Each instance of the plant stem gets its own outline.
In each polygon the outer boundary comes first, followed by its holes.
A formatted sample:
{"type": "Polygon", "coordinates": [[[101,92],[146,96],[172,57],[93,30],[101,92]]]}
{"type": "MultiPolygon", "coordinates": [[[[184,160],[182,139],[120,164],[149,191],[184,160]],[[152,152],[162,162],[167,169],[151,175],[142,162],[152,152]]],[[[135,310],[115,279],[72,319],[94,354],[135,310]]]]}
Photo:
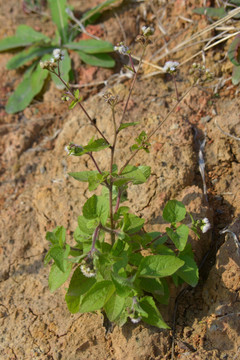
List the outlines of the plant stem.
{"type": "MultiPolygon", "coordinates": [[[[100,135],[106,142],[107,144],[111,144],[109,142],[101,131],[90,116],[86,110],[83,106],[79,100],[78,103],[78,104],[84,113],[87,117],[90,122],[95,128],[100,135]]],[[[59,61],[58,64],[58,73],[54,72],[56,71],[50,71],[55,74],[64,85],[68,91],[69,95],[71,95],[72,99],[75,99],[74,93],[72,92],[70,88],[64,80],[62,79],[59,66],[59,61]]]]}
{"type": "Polygon", "coordinates": [[[175,74],[172,74],[173,79],[176,93],[178,104],[180,102],[180,98],[177,86],[175,74]]]}
{"type": "Polygon", "coordinates": [[[129,91],[126,103],[125,104],[122,116],[120,122],[119,127],[117,131],[118,134],[119,130],[119,129],[125,117],[126,112],[128,105],[133,89],[135,83],[137,78],[138,73],[140,69],[144,55],[145,55],[146,47],[144,47],[142,54],[140,58],[138,68],[136,72],[132,61],[131,55],[129,55],[129,58],[132,64],[133,69],[134,73],[134,75],[129,91]]]}
{"type": "MultiPolygon", "coordinates": [[[[148,142],[152,136],[156,133],[163,124],[170,116],[176,109],[178,106],[184,99],[189,93],[196,84],[197,83],[194,83],[179,100],[173,107],[162,121],[150,134],[147,138],[146,142],[148,142]]],[[[118,175],[122,175],[121,174],[125,168],[129,163],[136,155],[141,149],[140,148],[136,150],[135,151],[125,163],[122,167],[118,175]]]]}
{"type": "MultiPolygon", "coordinates": [[[[110,148],[111,152],[110,167],[110,175],[109,182],[110,180],[109,189],[109,199],[110,215],[111,229],[114,230],[113,210],[113,199],[112,194],[113,186],[112,169],[113,171],[114,154],[116,145],[117,137],[117,131],[115,115],[115,109],[113,105],[112,108],[112,115],[114,130],[114,135],[113,144],[110,148]]],[[[111,239],[112,245],[114,244],[115,240],[115,235],[113,231],[111,233],[111,239]]]]}
{"type": "Polygon", "coordinates": [[[90,151],[89,153],[86,153],[89,155],[93,162],[98,172],[102,175],[102,172],[99,167],[94,157],[90,151]]]}
{"type": "Polygon", "coordinates": [[[89,253],[90,257],[96,250],[95,245],[98,238],[99,233],[101,226],[101,224],[99,224],[95,229],[93,234],[92,241],[92,245],[91,249],[89,253]]]}

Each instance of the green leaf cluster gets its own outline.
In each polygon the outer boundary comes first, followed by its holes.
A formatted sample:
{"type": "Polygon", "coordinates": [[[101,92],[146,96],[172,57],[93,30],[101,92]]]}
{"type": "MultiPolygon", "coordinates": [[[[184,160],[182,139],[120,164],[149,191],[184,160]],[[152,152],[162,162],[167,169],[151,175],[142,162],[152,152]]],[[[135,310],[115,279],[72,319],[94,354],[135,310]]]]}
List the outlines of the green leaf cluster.
{"type": "MultiPolygon", "coordinates": [[[[21,67],[26,67],[22,82],[17,87],[9,99],[6,105],[6,111],[9,113],[15,113],[24,110],[31,102],[34,97],[40,93],[48,76],[48,71],[43,71],[39,65],[40,60],[43,61],[50,60],[53,50],[60,47],[64,52],[64,58],[60,63],[60,70],[63,75],[63,80],[68,84],[71,74],[71,61],[68,51],[72,50],[78,53],[82,61],[93,66],[97,66],[109,68],[114,67],[115,62],[109,54],[113,49],[112,44],[106,41],[92,39],[88,40],[73,41],[75,37],[79,34],[69,26],[68,16],[66,12],[67,4],[67,0],[48,0],[48,4],[51,12],[52,21],[56,24],[56,37],[52,39],[26,25],[19,25],[15,35],[0,40],[0,52],[16,49],[20,50],[7,64],[7,69],[17,69],[21,67]]],[[[92,21],[99,16],[103,10],[116,1],[107,1],[83,15],[82,21],[92,21]]],[[[60,90],[65,87],[55,74],[51,73],[51,77],[55,84],[60,90]]],[[[73,108],[79,100],[79,96],[71,103],[70,108],[73,108]]]]}
{"type": "MultiPolygon", "coordinates": [[[[50,260],[54,260],[49,277],[49,286],[52,292],[60,287],[67,279],[74,268],[65,298],[69,311],[73,313],[81,313],[92,312],[100,310],[105,312],[109,320],[121,326],[129,319],[136,320],[140,319],[148,324],[162,328],[169,328],[159,312],[158,304],[167,304],[169,296],[168,279],[172,278],[176,285],[186,282],[192,286],[196,286],[198,279],[198,270],[190,244],[187,244],[188,228],[185,224],[178,224],[184,220],[187,212],[183,204],[176,200],[170,200],[166,205],[163,212],[163,219],[171,224],[166,230],[166,234],[155,232],[146,233],[142,231],[144,219],[130,213],[128,207],[120,206],[114,216],[114,223],[116,238],[115,243],[111,245],[106,240],[106,235],[110,229],[109,206],[109,198],[104,194],[91,196],[83,206],[82,215],[78,217],[78,226],[74,234],[76,242],[76,247],[72,248],[65,242],[66,230],[62,227],[58,227],[51,232],[47,233],[46,238],[51,244],[45,260],[46,265],[50,260]],[[85,272],[83,263],[94,269],[94,276],[88,276],[85,272]],[[176,251],[171,250],[166,244],[169,238],[176,247],[176,251]],[[99,229],[99,235],[95,243],[93,252],[93,239],[97,229],[99,229]],[[142,250],[148,249],[148,255],[143,256],[142,250]]],[[[142,175],[144,174],[146,180],[150,172],[149,167],[129,167],[124,174],[132,174],[131,181],[138,183],[144,181],[142,175]]],[[[96,172],[82,172],[76,175],[77,180],[88,182],[91,176],[97,176],[96,172]]]]}

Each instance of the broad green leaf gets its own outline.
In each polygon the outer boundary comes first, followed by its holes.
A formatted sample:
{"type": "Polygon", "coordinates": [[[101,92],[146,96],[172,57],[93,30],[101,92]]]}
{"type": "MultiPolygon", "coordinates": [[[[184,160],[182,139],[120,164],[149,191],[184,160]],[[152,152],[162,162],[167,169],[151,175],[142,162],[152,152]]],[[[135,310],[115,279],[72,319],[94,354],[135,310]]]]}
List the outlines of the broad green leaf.
{"type": "Polygon", "coordinates": [[[143,236],[144,239],[146,244],[150,242],[152,242],[152,246],[155,247],[156,247],[165,243],[168,238],[167,236],[163,236],[163,234],[159,232],[148,232],[150,233],[145,233],[143,236]]]}
{"type": "Polygon", "coordinates": [[[96,228],[96,224],[93,224],[91,220],[87,219],[83,216],[79,216],[78,219],[78,224],[80,232],[81,235],[85,238],[89,238],[90,235],[91,237],[95,228],[96,228]]]}
{"type": "Polygon", "coordinates": [[[3,38],[5,39],[0,40],[0,51],[4,51],[20,47],[23,47],[31,45],[34,43],[40,42],[42,41],[46,42],[50,42],[49,38],[43,34],[34,30],[30,27],[26,25],[19,25],[16,31],[16,35],[11,37],[3,38]]]}
{"type": "Polygon", "coordinates": [[[130,213],[126,213],[125,215],[124,213],[124,221],[122,229],[122,231],[129,233],[127,234],[132,234],[137,232],[140,231],[144,224],[145,220],[142,218],[140,218],[135,215],[130,213]]]}
{"type": "MultiPolygon", "coordinates": [[[[71,60],[68,54],[67,50],[63,50],[64,54],[64,57],[62,61],[60,61],[60,68],[61,76],[65,82],[66,83],[70,82],[69,81],[69,74],[71,70],[71,60]]],[[[65,89],[65,86],[54,73],[50,73],[51,77],[55,84],[57,88],[61,90],[65,89]]]]}
{"type": "Polygon", "coordinates": [[[87,144],[89,145],[84,146],[84,149],[88,152],[97,152],[107,148],[110,147],[110,144],[106,143],[107,142],[103,139],[96,139],[98,140],[91,141],[87,144]]]}
{"type": "Polygon", "coordinates": [[[6,108],[6,113],[15,113],[23,110],[30,104],[32,100],[41,90],[44,84],[44,82],[48,75],[48,72],[41,69],[39,65],[38,65],[35,71],[23,80],[18,86],[14,92],[10,97],[7,103],[6,108]]]}
{"type": "Polygon", "coordinates": [[[186,211],[185,207],[183,203],[176,200],[169,200],[165,207],[164,208],[163,213],[163,217],[165,221],[172,223],[178,222],[182,221],[185,217],[186,213],[186,211]]]}
{"type": "Polygon", "coordinates": [[[55,228],[55,235],[58,241],[58,244],[61,246],[59,247],[63,247],[66,241],[66,229],[62,226],[55,228]]]}
{"type": "Polygon", "coordinates": [[[38,57],[40,57],[48,53],[50,53],[53,51],[54,47],[35,47],[35,46],[22,51],[12,58],[7,64],[7,69],[15,69],[33,60],[38,57]]]}
{"type": "Polygon", "coordinates": [[[67,1],[65,0],[48,0],[51,12],[51,16],[53,21],[56,25],[62,41],[62,44],[65,44],[67,42],[68,22],[68,16],[65,10],[67,5],[67,1]]]}
{"type": "Polygon", "coordinates": [[[162,277],[161,282],[163,286],[163,291],[165,292],[161,295],[158,294],[154,292],[153,295],[154,298],[161,304],[168,305],[169,301],[170,292],[169,289],[168,283],[166,279],[162,277]]]}
{"type": "Polygon", "coordinates": [[[87,200],[83,207],[83,216],[87,219],[94,219],[99,218],[102,224],[105,225],[109,215],[109,203],[107,199],[103,196],[99,196],[93,195],[92,197],[87,200]]]}
{"type": "Polygon", "coordinates": [[[71,296],[67,294],[65,296],[65,300],[67,304],[68,310],[73,314],[78,313],[79,311],[81,299],[81,296],[71,296]]]}
{"type": "Polygon", "coordinates": [[[145,291],[153,294],[162,295],[164,294],[164,288],[162,283],[160,279],[158,277],[157,279],[153,278],[140,278],[139,286],[145,291]]]}
{"type": "Polygon", "coordinates": [[[51,292],[53,292],[61,286],[68,278],[70,274],[72,268],[72,264],[70,263],[69,262],[65,272],[62,272],[55,263],[54,263],[51,268],[49,276],[49,287],[51,292]]]}
{"type": "Polygon", "coordinates": [[[181,224],[175,231],[172,229],[167,227],[166,230],[166,231],[168,235],[175,245],[178,250],[183,251],[186,245],[188,238],[189,233],[189,229],[187,225],[181,224]]]}
{"type": "Polygon", "coordinates": [[[120,131],[128,127],[137,125],[138,124],[140,123],[138,122],[133,122],[129,123],[122,123],[119,128],[118,131],[120,131]]]}
{"type": "Polygon", "coordinates": [[[130,165],[127,165],[124,169],[121,174],[121,176],[128,179],[132,179],[132,183],[135,185],[141,184],[146,182],[146,181],[150,175],[151,171],[151,168],[148,166],[140,166],[138,167],[130,165]]]}
{"type": "Polygon", "coordinates": [[[118,296],[118,295],[115,291],[113,294],[104,306],[104,309],[106,313],[107,317],[111,322],[115,320],[121,313],[124,307],[125,303],[125,298],[118,296]]]}
{"type": "Polygon", "coordinates": [[[230,60],[235,66],[239,66],[240,64],[240,34],[236,36],[233,41],[229,47],[228,52],[228,56],[230,60]]]}
{"type": "Polygon", "coordinates": [[[238,85],[240,81],[240,64],[239,66],[235,66],[233,67],[232,80],[233,85],[238,85]]]}
{"type": "Polygon", "coordinates": [[[69,245],[66,245],[66,249],[64,249],[57,245],[54,245],[49,251],[49,253],[55,262],[58,267],[63,273],[67,270],[68,266],[67,256],[69,255],[70,249],[69,245]]]}
{"type": "Polygon", "coordinates": [[[201,7],[193,10],[194,13],[202,15],[206,15],[210,17],[217,18],[221,18],[227,15],[227,12],[226,12],[224,7],[217,8],[209,7],[201,7]]]}
{"type": "Polygon", "coordinates": [[[148,324],[158,327],[158,328],[169,329],[169,327],[164,321],[152,297],[148,296],[147,296],[140,299],[139,304],[148,315],[147,317],[142,316],[142,320],[148,324]]]}
{"type": "Polygon", "coordinates": [[[80,313],[90,312],[98,310],[100,310],[110,298],[114,292],[115,290],[114,286],[112,282],[107,280],[106,280],[95,283],[91,288],[85,295],[82,300],[80,308],[80,313]]]}
{"type": "Polygon", "coordinates": [[[133,286],[132,281],[115,273],[112,273],[111,276],[113,283],[116,289],[117,294],[121,297],[127,297],[132,291],[133,286]]]}
{"type": "Polygon", "coordinates": [[[156,277],[164,277],[169,276],[176,272],[178,269],[184,265],[184,261],[181,260],[175,256],[167,255],[151,255],[153,256],[148,256],[143,258],[139,266],[138,272],[138,276],[141,277],[153,278],[156,277]]]}
{"type": "Polygon", "coordinates": [[[71,155],[77,156],[81,156],[89,152],[97,152],[109,147],[111,145],[107,143],[106,142],[104,139],[98,139],[96,140],[90,140],[90,142],[85,146],[72,147],[71,151],[71,155]]]}
{"type": "Polygon", "coordinates": [[[89,54],[99,54],[113,52],[113,45],[109,42],[101,40],[89,39],[87,40],[81,40],[77,42],[72,42],[65,44],[65,47],[69,49],[83,52],[89,54]]]}
{"type": "Polygon", "coordinates": [[[74,271],[74,272],[71,279],[67,293],[67,295],[72,296],[79,297],[89,291],[92,286],[96,283],[96,279],[93,277],[89,278],[83,275],[79,267],[74,271]]]}
{"type": "Polygon", "coordinates": [[[185,262],[185,264],[176,272],[176,276],[177,275],[187,283],[193,287],[194,287],[197,285],[199,278],[198,268],[196,263],[193,258],[188,255],[184,254],[179,254],[179,258],[185,262]]]}
{"type": "Polygon", "coordinates": [[[83,22],[87,20],[91,22],[95,21],[101,14],[101,11],[105,9],[111,5],[119,1],[120,0],[107,0],[103,2],[85,13],[84,14],[82,18],[81,17],[81,22],[83,22]]]}
{"type": "Polygon", "coordinates": [[[82,51],[76,51],[79,55],[81,59],[83,62],[92,66],[94,66],[106,68],[113,68],[115,65],[115,61],[110,55],[103,53],[92,54],[88,54],[82,51]]]}
{"type": "Polygon", "coordinates": [[[69,175],[75,179],[82,182],[87,182],[89,181],[89,177],[93,175],[97,175],[98,173],[98,171],[83,171],[79,172],[72,172],[67,174],[69,175]]]}

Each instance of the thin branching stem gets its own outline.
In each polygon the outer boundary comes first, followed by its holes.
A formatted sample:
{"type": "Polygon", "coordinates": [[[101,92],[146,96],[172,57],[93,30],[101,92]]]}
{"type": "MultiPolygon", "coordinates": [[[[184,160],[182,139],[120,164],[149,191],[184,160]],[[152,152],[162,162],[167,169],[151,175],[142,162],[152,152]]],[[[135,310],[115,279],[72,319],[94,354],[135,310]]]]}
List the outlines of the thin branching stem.
{"type": "MultiPolygon", "coordinates": [[[[147,143],[150,139],[159,129],[166,121],[170,116],[176,109],[179,105],[185,98],[196,84],[195,82],[180,99],[173,107],[159,125],[152,131],[148,137],[147,137],[146,141],[147,143]]],[[[133,153],[125,163],[122,167],[118,175],[122,175],[121,174],[126,167],[130,162],[136,155],[141,149],[141,148],[138,149],[133,152],[133,153]]]]}
{"type": "MultiPolygon", "coordinates": [[[[98,127],[94,121],[90,116],[86,110],[83,106],[80,101],[78,101],[78,105],[79,105],[81,109],[87,117],[90,122],[95,128],[100,135],[106,142],[108,144],[110,144],[106,137],[104,135],[98,127]]],[[[59,65],[59,61],[58,64],[58,72],[52,71],[51,72],[55,74],[64,85],[68,91],[68,93],[72,98],[73,100],[76,99],[74,95],[74,94],[71,89],[61,76],[59,65]]]]}
{"type": "MultiPolygon", "coordinates": [[[[125,117],[129,101],[135,84],[139,70],[140,70],[144,55],[145,55],[146,47],[144,47],[143,50],[143,52],[140,58],[138,68],[136,72],[132,63],[132,65],[134,73],[133,79],[130,87],[126,103],[125,104],[122,116],[120,122],[119,127],[117,131],[117,134],[120,130],[119,129],[121,125],[122,124],[125,117]]],[[[129,57],[131,64],[132,62],[132,58],[130,54],[129,57]]]]}

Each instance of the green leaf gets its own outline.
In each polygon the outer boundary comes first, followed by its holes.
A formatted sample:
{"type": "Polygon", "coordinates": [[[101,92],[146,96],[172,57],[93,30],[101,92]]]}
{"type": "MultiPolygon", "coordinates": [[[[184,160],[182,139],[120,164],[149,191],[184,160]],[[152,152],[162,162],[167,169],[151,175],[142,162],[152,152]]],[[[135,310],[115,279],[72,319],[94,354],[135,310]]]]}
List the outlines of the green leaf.
{"type": "Polygon", "coordinates": [[[111,276],[113,283],[116,289],[116,293],[121,297],[126,297],[132,292],[133,286],[132,281],[126,278],[121,276],[116,273],[112,273],[111,276]]]}
{"type": "Polygon", "coordinates": [[[138,122],[132,122],[130,123],[122,123],[119,128],[118,130],[119,132],[124,129],[131,126],[134,126],[140,123],[138,122]]]}
{"type": "Polygon", "coordinates": [[[35,46],[22,51],[12,58],[7,64],[7,69],[15,69],[33,60],[38,57],[40,57],[48,53],[50,53],[53,51],[54,47],[35,47],[35,46]]]}
{"type": "Polygon", "coordinates": [[[164,277],[169,276],[176,272],[178,269],[184,265],[184,261],[181,260],[175,256],[167,255],[152,255],[150,256],[144,257],[141,261],[138,271],[138,276],[141,277],[153,278],[156,277],[164,277]]]}
{"type": "Polygon", "coordinates": [[[140,231],[144,224],[145,220],[142,218],[140,218],[135,215],[130,213],[126,213],[125,215],[124,213],[124,220],[123,224],[122,231],[129,233],[127,234],[132,234],[137,232],[140,231]]]}
{"type": "Polygon", "coordinates": [[[4,51],[20,47],[23,47],[31,45],[34,43],[40,42],[42,41],[47,42],[51,40],[48,37],[43,34],[39,32],[37,32],[30,27],[26,25],[19,25],[16,31],[16,35],[14,36],[5,38],[0,41],[0,51],[4,51]]]}
{"type": "Polygon", "coordinates": [[[238,85],[240,81],[240,66],[234,66],[233,69],[232,77],[232,81],[233,85],[238,85]]]}
{"type": "Polygon", "coordinates": [[[69,254],[70,250],[70,246],[68,245],[66,245],[66,249],[64,249],[57,245],[55,245],[49,250],[49,254],[53,259],[58,267],[63,273],[67,270],[68,266],[68,263],[67,258],[69,254]]]}
{"type": "Polygon", "coordinates": [[[81,40],[78,42],[70,42],[66,44],[65,43],[65,47],[69,49],[83,52],[89,54],[99,54],[113,52],[113,45],[109,42],[101,40],[89,39],[87,40],[81,40]]]}
{"type": "MultiPolygon", "coordinates": [[[[66,84],[67,83],[69,82],[69,74],[71,70],[71,60],[68,54],[67,50],[62,50],[64,53],[64,57],[62,61],[61,60],[59,64],[61,75],[66,84]]],[[[57,88],[61,90],[65,89],[65,86],[54,73],[50,73],[51,77],[55,84],[57,88]]]]}
{"type": "Polygon", "coordinates": [[[148,317],[146,317],[142,316],[142,320],[148,324],[158,327],[158,328],[169,329],[169,327],[164,321],[152,297],[148,296],[147,296],[140,299],[139,304],[148,315],[148,317]]]}
{"type": "Polygon", "coordinates": [[[175,231],[172,229],[167,227],[166,230],[167,234],[173,242],[178,250],[183,251],[186,245],[188,238],[189,233],[189,229],[187,225],[181,224],[175,231]]]}
{"type": "Polygon", "coordinates": [[[49,276],[49,287],[51,292],[53,292],[61,286],[68,278],[70,274],[72,268],[72,264],[70,263],[68,263],[67,268],[65,272],[62,272],[55,263],[54,263],[51,268],[49,276]]]}
{"type": "Polygon", "coordinates": [[[91,141],[87,144],[89,145],[84,146],[84,150],[86,150],[88,152],[97,152],[107,148],[110,147],[110,143],[109,145],[104,139],[96,139],[98,140],[91,141]]]}
{"type": "Polygon", "coordinates": [[[6,108],[6,113],[15,113],[23,110],[30,104],[32,100],[41,90],[44,84],[44,82],[48,75],[48,72],[41,69],[39,65],[38,65],[36,70],[22,81],[18,86],[14,92],[10,97],[7,103],[6,108]]]}
{"type": "Polygon", "coordinates": [[[185,263],[176,273],[177,277],[178,276],[182,279],[187,283],[193,287],[194,287],[197,285],[199,278],[198,268],[196,263],[193,258],[188,255],[179,253],[179,258],[185,262],[185,263]]]}
{"type": "Polygon", "coordinates": [[[78,313],[79,311],[81,299],[81,296],[71,296],[67,294],[65,296],[65,300],[67,304],[68,310],[73,314],[78,313]]]}
{"type": "Polygon", "coordinates": [[[106,303],[104,306],[104,309],[106,313],[107,317],[111,322],[115,320],[121,313],[124,307],[125,303],[125,298],[118,296],[118,295],[115,291],[114,293],[106,303]]]}
{"type": "Polygon", "coordinates": [[[74,272],[71,279],[67,293],[67,295],[72,296],[79,297],[82,295],[83,295],[89,291],[92,286],[96,283],[96,279],[93,277],[89,278],[83,275],[80,269],[80,267],[78,267],[74,272]]]}
{"type": "Polygon", "coordinates": [[[83,298],[82,301],[80,308],[80,313],[90,312],[95,311],[101,309],[110,298],[114,292],[115,290],[114,286],[112,282],[107,280],[106,280],[95,283],[92,287],[86,294],[83,298]]]}
{"type": "Polygon", "coordinates": [[[110,55],[106,54],[88,54],[81,51],[77,51],[77,52],[84,63],[94,66],[106,68],[113,68],[115,65],[115,61],[110,55]]]}
{"type": "Polygon", "coordinates": [[[48,0],[51,12],[51,16],[53,21],[56,25],[62,41],[62,44],[65,44],[67,42],[68,22],[68,16],[65,10],[66,9],[67,1],[65,0],[48,0]]]}
{"type": "Polygon", "coordinates": [[[93,175],[97,175],[98,173],[98,171],[82,171],[80,172],[76,172],[68,173],[68,175],[69,175],[75,179],[82,182],[87,182],[89,181],[89,177],[91,177],[93,175]]]}
{"type": "Polygon", "coordinates": [[[194,13],[202,15],[206,15],[210,17],[217,18],[222,18],[227,15],[227,12],[226,12],[224,7],[217,8],[209,7],[201,7],[193,10],[194,13]]]}
{"type": "Polygon", "coordinates": [[[178,222],[182,221],[185,217],[186,213],[186,210],[184,204],[176,200],[170,200],[166,205],[164,208],[163,213],[163,217],[165,221],[172,223],[178,222]]]}
{"type": "Polygon", "coordinates": [[[79,216],[78,219],[78,223],[80,234],[83,238],[87,238],[87,239],[92,236],[93,232],[96,227],[96,224],[93,224],[92,221],[87,219],[83,216],[79,216]]]}
{"type": "Polygon", "coordinates": [[[88,20],[91,22],[92,22],[101,15],[100,12],[108,7],[110,7],[108,6],[115,3],[120,0],[107,0],[103,2],[85,13],[84,14],[82,18],[81,17],[81,22],[88,20]]]}
{"type": "Polygon", "coordinates": [[[94,219],[99,218],[100,222],[104,225],[106,224],[109,214],[109,203],[107,199],[103,196],[99,196],[93,195],[92,197],[87,200],[83,207],[83,216],[87,219],[94,219]]]}
{"type": "Polygon", "coordinates": [[[158,277],[157,279],[153,278],[140,278],[139,286],[145,291],[153,294],[162,295],[164,294],[164,288],[162,283],[160,279],[158,277]]]}
{"type": "Polygon", "coordinates": [[[121,177],[129,179],[132,181],[133,185],[137,185],[140,184],[145,183],[148,178],[149,177],[151,172],[151,168],[148,166],[140,166],[138,167],[130,165],[127,165],[124,169],[121,174],[121,177]]]}
{"type": "Polygon", "coordinates": [[[169,289],[168,283],[166,279],[164,278],[162,278],[161,281],[163,288],[164,294],[162,295],[160,295],[154,292],[153,295],[154,298],[161,304],[168,305],[169,301],[170,292],[169,289]]]}
{"type": "Polygon", "coordinates": [[[58,226],[51,232],[47,232],[46,235],[46,240],[50,241],[53,245],[56,244],[60,245],[62,248],[65,243],[65,241],[66,229],[62,226],[58,226]]]}
{"type": "Polygon", "coordinates": [[[230,60],[235,66],[239,66],[240,64],[240,34],[238,34],[234,39],[230,46],[229,45],[228,56],[230,60]]]}

